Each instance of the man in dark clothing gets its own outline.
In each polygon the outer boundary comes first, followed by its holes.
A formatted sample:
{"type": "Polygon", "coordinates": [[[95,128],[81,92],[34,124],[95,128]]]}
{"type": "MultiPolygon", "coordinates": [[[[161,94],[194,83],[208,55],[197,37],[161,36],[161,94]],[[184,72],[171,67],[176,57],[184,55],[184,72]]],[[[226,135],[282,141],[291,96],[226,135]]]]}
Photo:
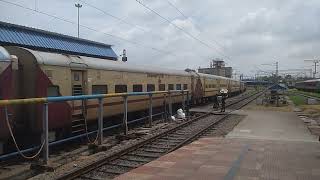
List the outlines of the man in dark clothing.
{"type": "Polygon", "coordinates": [[[225,112],[225,101],[227,96],[226,93],[224,93],[222,94],[221,105],[221,112],[225,112]]]}

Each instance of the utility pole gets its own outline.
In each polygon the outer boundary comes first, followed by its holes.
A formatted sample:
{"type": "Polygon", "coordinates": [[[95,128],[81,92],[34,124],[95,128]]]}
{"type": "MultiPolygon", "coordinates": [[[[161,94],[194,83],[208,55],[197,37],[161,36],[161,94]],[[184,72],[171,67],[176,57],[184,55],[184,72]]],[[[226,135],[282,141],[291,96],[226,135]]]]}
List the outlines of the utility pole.
{"type": "MultiPolygon", "coordinates": [[[[278,62],[276,62],[276,83],[278,86],[279,82],[279,78],[278,80],[279,74],[278,76],[279,72],[278,66],[279,66],[278,62]]],[[[279,98],[279,92],[277,92],[277,97],[276,95],[277,100],[276,98],[277,107],[279,107],[279,100],[280,96],[279,98]]]]}
{"type": "Polygon", "coordinates": [[[83,6],[79,3],[78,3],[76,4],[75,5],[75,6],[78,10],[78,39],[79,37],[79,22],[80,20],[79,17],[80,19],[79,14],[80,8],[83,6]]]}
{"type": "Polygon", "coordinates": [[[316,78],[317,71],[317,67],[318,65],[316,64],[320,63],[320,60],[314,60],[316,59],[312,60],[303,60],[306,61],[310,61],[314,63],[314,69],[313,78],[316,78]]]}
{"type": "Polygon", "coordinates": [[[37,11],[37,0],[35,0],[35,5],[34,3],[35,7],[35,11],[37,11]]]}
{"type": "Polygon", "coordinates": [[[277,85],[279,83],[278,76],[279,78],[278,72],[279,74],[278,63],[277,61],[276,63],[276,81],[277,85]]]}
{"type": "Polygon", "coordinates": [[[313,77],[314,78],[316,78],[317,70],[317,63],[318,65],[319,61],[314,61],[314,65],[315,71],[313,77]]]}

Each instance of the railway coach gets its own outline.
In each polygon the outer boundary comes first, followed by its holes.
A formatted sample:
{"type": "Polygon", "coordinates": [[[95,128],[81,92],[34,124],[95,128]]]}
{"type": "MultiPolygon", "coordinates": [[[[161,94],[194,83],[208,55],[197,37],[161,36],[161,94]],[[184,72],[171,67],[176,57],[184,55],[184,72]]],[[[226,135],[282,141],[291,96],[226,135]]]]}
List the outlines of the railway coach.
{"type": "MultiPolygon", "coordinates": [[[[90,94],[100,94],[134,92],[176,90],[189,90],[190,94],[190,101],[194,103],[199,103],[209,101],[218,94],[221,88],[228,89],[231,94],[239,93],[245,90],[245,85],[240,81],[228,78],[217,76],[198,73],[192,70],[176,70],[134,65],[126,62],[118,61],[111,61],[106,59],[60,53],[46,52],[15,46],[6,46],[1,48],[6,58],[0,61],[0,98],[5,99],[32,98],[39,97],[64,96],[90,94]]],[[[55,137],[60,137],[70,135],[71,133],[76,134],[84,133],[85,121],[92,122],[97,118],[97,112],[98,104],[97,100],[89,100],[85,101],[77,101],[49,103],[49,129],[55,137]]],[[[16,105],[9,108],[10,120],[15,132],[24,131],[27,129],[34,134],[41,134],[42,124],[42,107],[39,103],[32,105],[16,105]]],[[[104,102],[104,117],[109,117],[123,113],[123,99],[120,97],[107,98],[104,102]]],[[[128,112],[138,112],[148,109],[148,97],[145,96],[129,97],[128,106],[128,112]]],[[[1,122],[0,139],[5,142],[8,138],[8,131],[4,122],[4,114],[1,110],[0,115],[1,122]]],[[[163,95],[153,95],[153,108],[162,107],[164,103],[163,95]]],[[[182,103],[182,94],[172,94],[172,103],[182,103]]]]}
{"type": "Polygon", "coordinates": [[[295,88],[299,90],[307,91],[312,92],[320,92],[320,79],[311,79],[313,80],[309,80],[295,83],[295,88]]]}

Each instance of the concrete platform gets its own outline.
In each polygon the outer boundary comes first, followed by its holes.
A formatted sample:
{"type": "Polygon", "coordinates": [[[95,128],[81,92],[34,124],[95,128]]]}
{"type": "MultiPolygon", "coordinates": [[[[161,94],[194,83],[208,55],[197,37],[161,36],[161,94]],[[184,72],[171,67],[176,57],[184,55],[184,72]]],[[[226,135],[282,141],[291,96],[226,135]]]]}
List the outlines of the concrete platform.
{"type": "Polygon", "coordinates": [[[292,141],[258,140],[250,139],[237,139],[215,138],[203,138],[156,160],[116,178],[118,180],[140,180],[144,179],[161,180],[175,180],[179,179],[184,180],[205,179],[216,180],[214,179],[237,180],[279,180],[292,180],[297,179],[320,180],[320,143],[292,141]]]}
{"type": "Polygon", "coordinates": [[[241,110],[232,113],[248,115],[233,131],[228,134],[226,138],[203,138],[177,150],[134,170],[116,178],[119,180],[151,179],[182,180],[205,179],[216,180],[214,179],[233,180],[293,180],[297,179],[320,180],[320,144],[316,136],[311,135],[307,128],[294,112],[259,111],[245,110],[241,110]]]}
{"type": "Polygon", "coordinates": [[[307,127],[301,119],[293,112],[264,111],[250,110],[240,110],[233,113],[236,113],[246,115],[246,118],[237,125],[232,132],[227,135],[227,138],[244,138],[257,139],[274,140],[295,141],[314,142],[318,142],[318,137],[311,134],[307,127]]]}

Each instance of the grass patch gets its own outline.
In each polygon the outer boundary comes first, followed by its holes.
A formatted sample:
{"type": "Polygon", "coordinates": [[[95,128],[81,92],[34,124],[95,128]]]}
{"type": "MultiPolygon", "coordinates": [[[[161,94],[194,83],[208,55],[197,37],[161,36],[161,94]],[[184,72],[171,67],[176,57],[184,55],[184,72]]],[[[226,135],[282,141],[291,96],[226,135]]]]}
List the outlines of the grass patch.
{"type": "Polygon", "coordinates": [[[310,92],[301,91],[296,89],[291,89],[293,90],[289,90],[289,92],[293,92],[294,94],[294,92],[303,94],[311,96],[320,98],[320,93],[310,92]]]}
{"type": "Polygon", "coordinates": [[[297,95],[290,95],[289,97],[293,102],[294,104],[298,106],[303,105],[307,104],[305,103],[306,99],[304,97],[297,95]]]}

